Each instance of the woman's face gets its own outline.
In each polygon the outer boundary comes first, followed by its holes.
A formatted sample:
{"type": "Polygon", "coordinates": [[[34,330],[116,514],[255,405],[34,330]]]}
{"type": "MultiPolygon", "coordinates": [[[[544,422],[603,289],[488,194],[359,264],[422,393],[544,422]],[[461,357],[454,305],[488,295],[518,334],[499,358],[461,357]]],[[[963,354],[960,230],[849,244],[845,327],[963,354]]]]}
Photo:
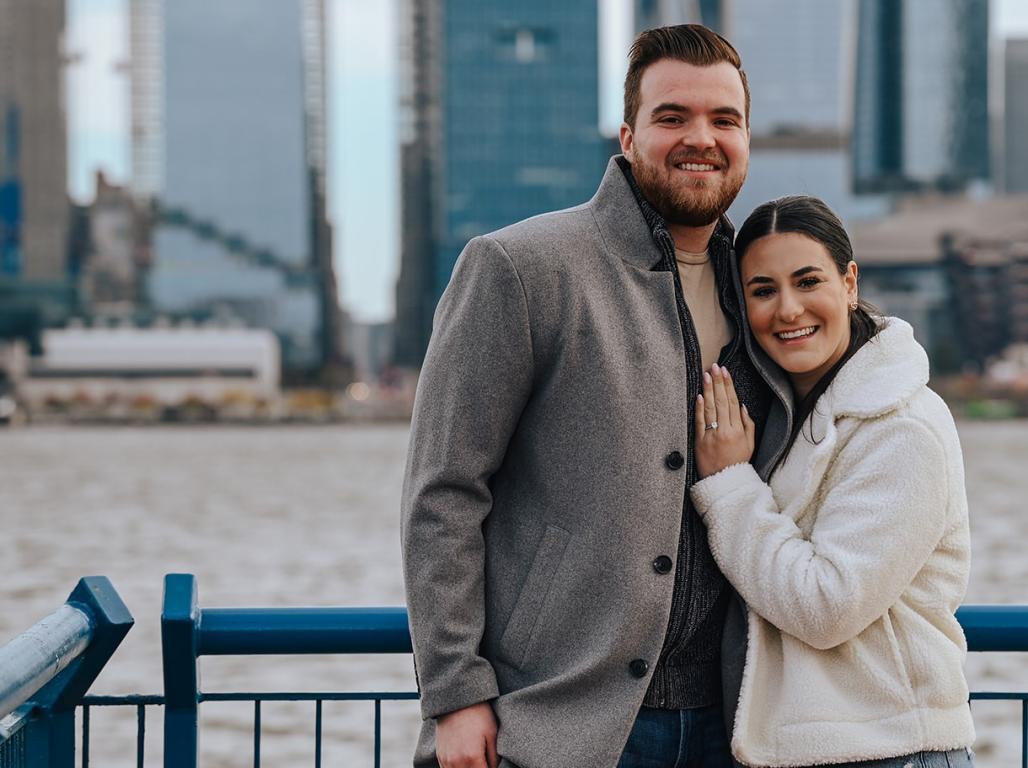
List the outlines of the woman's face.
{"type": "Polygon", "coordinates": [[[817,382],[844,355],[850,340],[849,305],[857,300],[857,266],[851,260],[844,274],[840,274],[827,249],[815,240],[797,233],[770,234],[754,241],[742,257],[741,272],[749,321],[755,339],[774,361],[788,373],[799,396],[804,397],[817,382]]]}

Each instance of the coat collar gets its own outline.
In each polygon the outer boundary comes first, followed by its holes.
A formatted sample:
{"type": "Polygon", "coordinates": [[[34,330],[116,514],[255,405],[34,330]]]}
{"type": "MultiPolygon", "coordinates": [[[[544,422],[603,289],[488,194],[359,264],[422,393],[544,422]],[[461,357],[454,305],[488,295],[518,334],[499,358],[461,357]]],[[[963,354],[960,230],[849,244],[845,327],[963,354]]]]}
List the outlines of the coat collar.
{"type": "Polygon", "coordinates": [[[915,341],[911,326],[899,318],[889,317],[878,334],[861,347],[839,371],[824,396],[828,411],[835,417],[850,416],[861,418],[875,418],[896,409],[927,384],[929,377],[929,362],[924,349],[915,341]]]}
{"type": "MultiPolygon", "coordinates": [[[[589,203],[595,214],[595,219],[610,250],[628,264],[646,270],[651,270],[662,261],[663,255],[658,244],[659,237],[670,237],[664,220],[642,195],[632,173],[630,164],[621,154],[611,158],[595,195],[589,203]]],[[[711,239],[720,238],[725,249],[730,249],[734,238],[734,229],[728,217],[722,215],[711,239]]]]}

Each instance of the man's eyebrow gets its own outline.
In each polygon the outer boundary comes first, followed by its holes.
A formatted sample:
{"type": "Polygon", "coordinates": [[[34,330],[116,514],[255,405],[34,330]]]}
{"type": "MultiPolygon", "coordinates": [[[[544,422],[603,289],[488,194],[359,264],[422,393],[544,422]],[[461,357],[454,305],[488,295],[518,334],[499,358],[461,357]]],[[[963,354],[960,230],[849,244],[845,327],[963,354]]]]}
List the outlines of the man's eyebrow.
{"type": "MultiPolygon", "coordinates": [[[[810,265],[798,269],[791,273],[790,277],[796,278],[814,272],[823,272],[822,268],[814,265],[810,265]]],[[[757,284],[770,284],[775,282],[773,278],[762,275],[756,275],[747,281],[746,285],[757,284]]]]}
{"type": "MultiPolygon", "coordinates": [[[[693,112],[690,108],[682,104],[674,102],[665,102],[656,106],[651,112],[651,117],[663,113],[669,112],[687,114],[693,112]]],[[[712,114],[732,116],[740,120],[744,119],[742,113],[737,109],[731,106],[725,105],[709,110],[712,114]]]]}

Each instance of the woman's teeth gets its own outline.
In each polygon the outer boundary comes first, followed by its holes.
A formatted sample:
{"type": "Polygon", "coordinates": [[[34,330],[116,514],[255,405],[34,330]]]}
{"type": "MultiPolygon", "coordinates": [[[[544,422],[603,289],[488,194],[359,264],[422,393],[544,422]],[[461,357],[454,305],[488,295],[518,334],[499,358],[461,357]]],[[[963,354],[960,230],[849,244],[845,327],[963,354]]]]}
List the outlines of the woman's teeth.
{"type": "Polygon", "coordinates": [[[779,332],[774,335],[784,340],[794,339],[810,335],[817,330],[817,326],[812,326],[792,331],[779,332]]]}

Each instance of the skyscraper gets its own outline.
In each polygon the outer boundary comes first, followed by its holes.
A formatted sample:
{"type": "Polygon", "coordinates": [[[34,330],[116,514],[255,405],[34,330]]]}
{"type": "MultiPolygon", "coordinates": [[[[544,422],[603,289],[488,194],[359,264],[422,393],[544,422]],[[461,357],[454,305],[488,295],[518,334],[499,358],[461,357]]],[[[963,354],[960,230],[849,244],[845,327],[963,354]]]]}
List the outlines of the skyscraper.
{"type": "Polygon", "coordinates": [[[859,0],[853,143],[854,182],[858,191],[925,189],[958,190],[974,180],[989,180],[988,111],[988,0],[859,0]]]}
{"type": "Polygon", "coordinates": [[[1004,190],[1008,193],[1028,193],[1028,114],[1028,39],[1006,40],[1005,55],[1004,144],[1004,190]]]}
{"type": "Polygon", "coordinates": [[[635,0],[635,25],[638,30],[668,24],[701,23],[725,35],[739,52],[751,87],[751,152],[748,179],[728,214],[738,223],[759,203],[790,193],[808,193],[824,199],[846,219],[881,213],[886,206],[882,199],[860,199],[853,195],[848,147],[853,84],[853,45],[852,20],[855,15],[855,0],[792,0],[784,14],[782,4],[756,0],[635,0]]]}
{"type": "Polygon", "coordinates": [[[63,80],[64,53],[61,47],[65,21],[65,0],[0,0],[0,274],[32,281],[60,282],[67,279],[68,224],[70,211],[67,190],[67,143],[63,80]]]}
{"type": "Polygon", "coordinates": [[[158,207],[149,295],[156,310],[176,314],[207,314],[221,310],[241,317],[251,325],[274,329],[283,342],[283,365],[294,372],[313,372],[334,358],[338,344],[338,312],[331,258],[331,239],[325,211],[325,91],[324,0],[283,0],[272,3],[226,0],[211,4],[202,0],[133,0],[133,74],[141,79],[132,92],[143,100],[133,104],[134,169],[140,195],[156,190],[158,207]],[[154,95],[163,94],[163,131],[155,116],[162,100],[154,95]],[[152,53],[158,44],[163,56],[152,53]]]}
{"type": "Polygon", "coordinates": [[[604,170],[607,146],[599,134],[598,13],[596,0],[527,0],[514,4],[497,0],[405,0],[403,20],[405,76],[402,141],[404,249],[397,292],[397,363],[420,366],[428,336],[431,311],[448,281],[459,252],[470,238],[538,213],[582,203],[592,196],[604,170]]]}
{"type": "Polygon", "coordinates": [[[781,4],[755,0],[733,0],[727,7],[730,38],[740,54],[751,87],[751,151],[749,176],[729,214],[739,224],[754,207],[768,200],[788,194],[803,193],[823,198],[844,219],[851,220],[885,212],[887,201],[854,196],[849,149],[852,111],[855,1],[792,0],[785,14],[781,4]]]}

